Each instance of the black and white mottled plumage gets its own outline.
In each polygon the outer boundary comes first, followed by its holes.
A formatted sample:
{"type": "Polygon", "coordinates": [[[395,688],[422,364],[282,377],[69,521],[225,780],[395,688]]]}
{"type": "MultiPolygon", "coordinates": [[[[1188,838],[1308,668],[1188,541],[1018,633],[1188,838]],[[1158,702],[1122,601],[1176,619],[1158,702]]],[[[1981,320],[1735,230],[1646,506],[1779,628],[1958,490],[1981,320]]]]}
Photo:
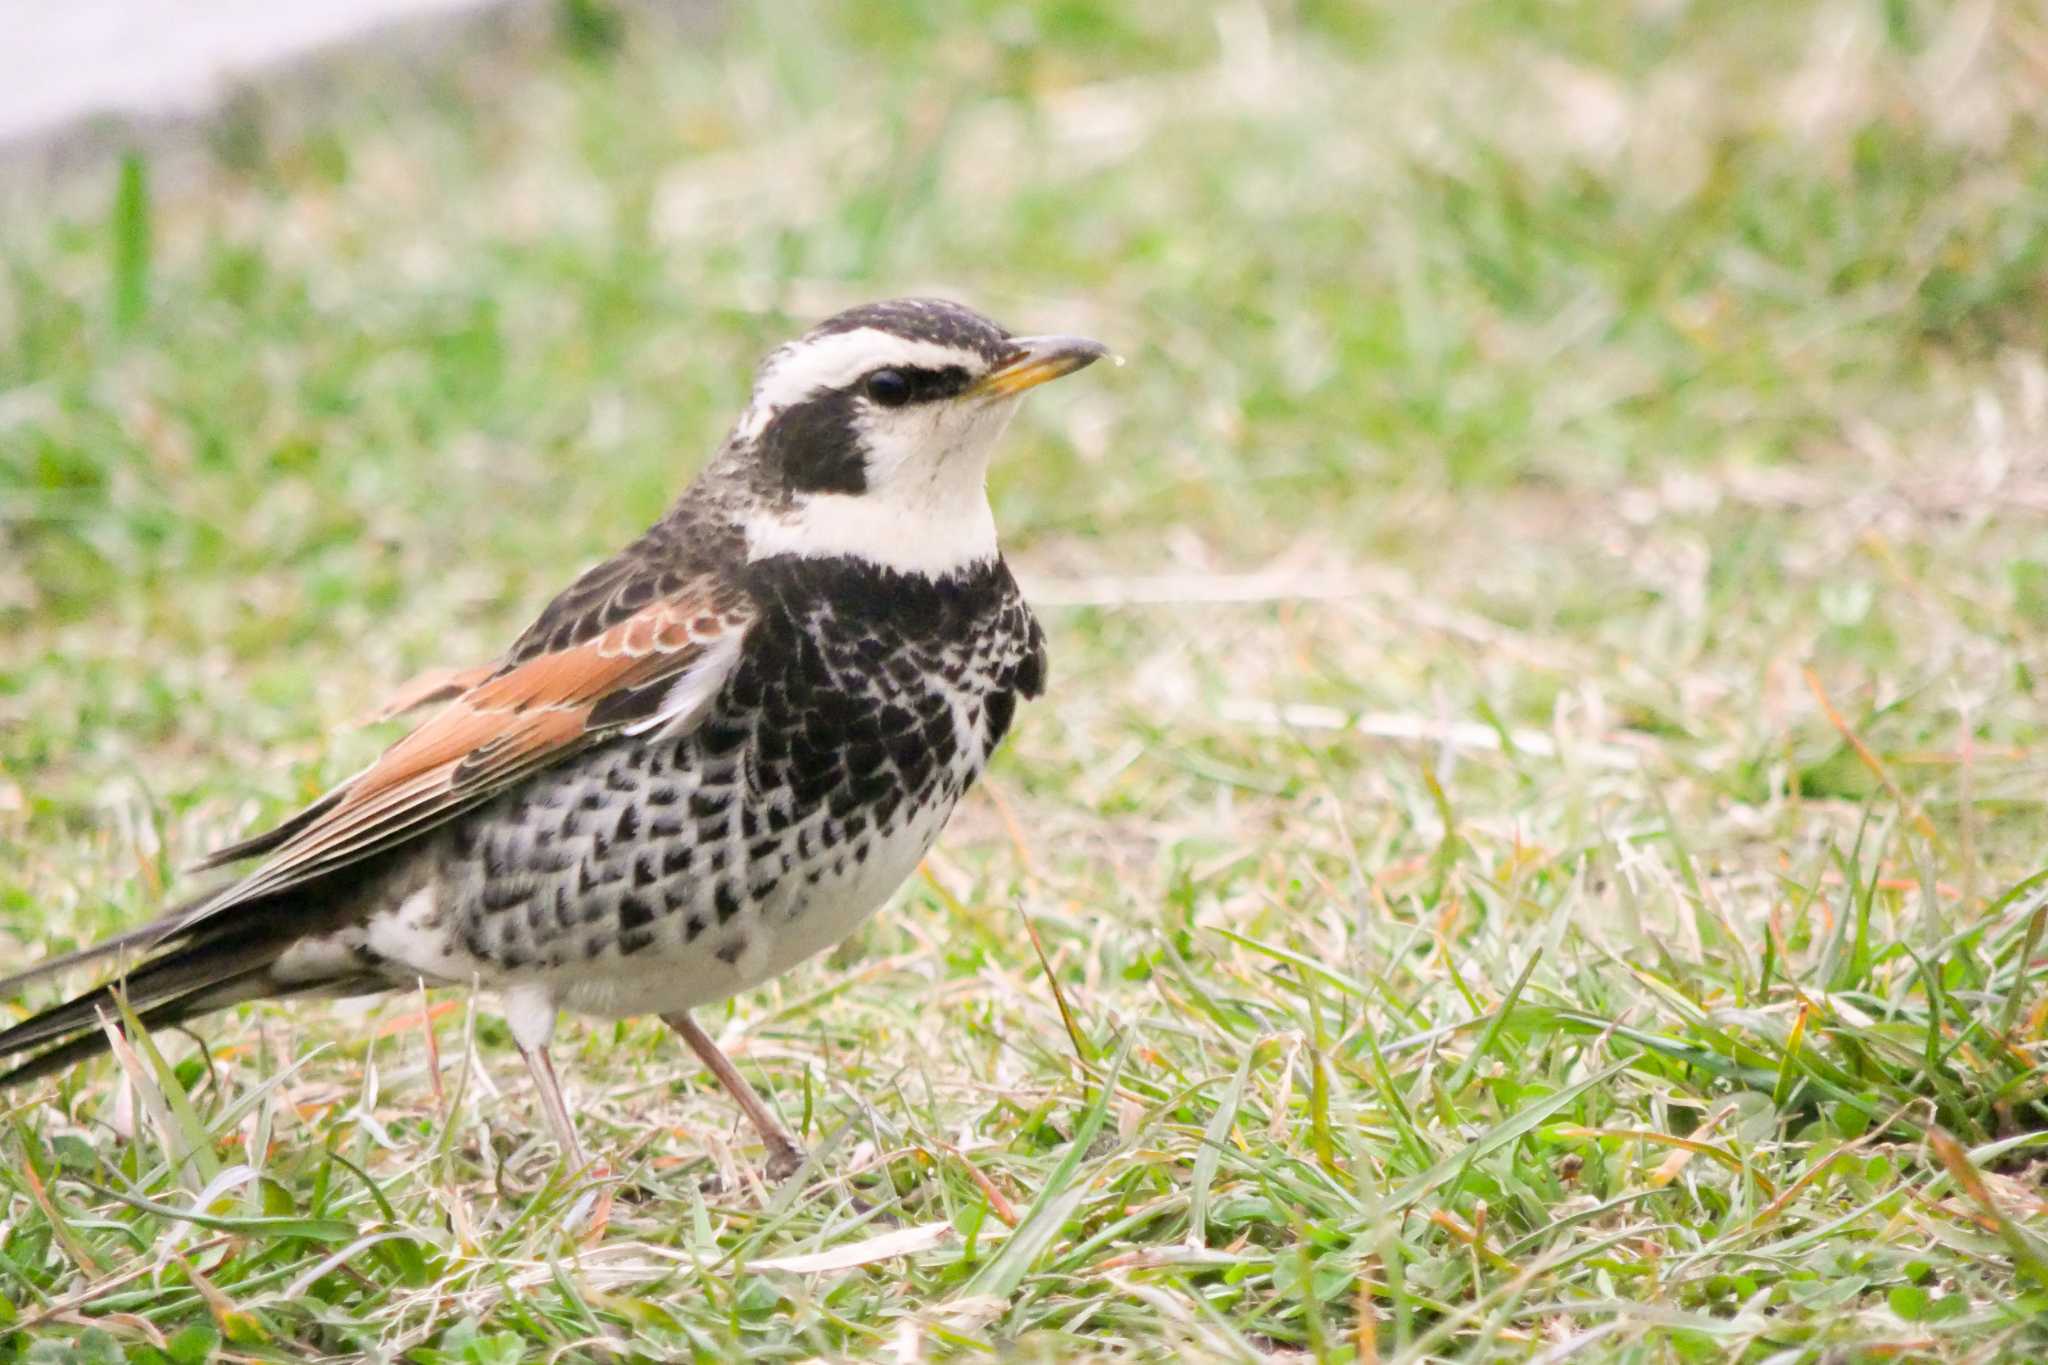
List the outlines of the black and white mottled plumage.
{"type": "Polygon", "coordinates": [[[721,452],[657,525],[563,591],[496,664],[430,679],[402,701],[443,707],[368,767],[274,829],[212,855],[206,866],[258,858],[244,875],[135,931],[0,982],[5,990],[79,961],[122,953],[137,959],[115,980],[0,1033],[0,1057],[35,1050],[0,1086],[45,1074],[105,1045],[99,1020],[117,986],[146,1021],[172,1022],[250,998],[476,982],[498,990],[568,1149],[575,1143],[543,1053],[559,1008],[606,1016],[661,1013],[705,1051],[685,1011],[757,984],[847,936],[914,868],[1007,731],[1016,706],[1045,685],[1044,639],[998,551],[984,486],[987,461],[1023,390],[1094,361],[1103,348],[1072,337],[1015,338],[970,309],[935,300],[898,300],[851,309],[772,353],[721,452]]]}

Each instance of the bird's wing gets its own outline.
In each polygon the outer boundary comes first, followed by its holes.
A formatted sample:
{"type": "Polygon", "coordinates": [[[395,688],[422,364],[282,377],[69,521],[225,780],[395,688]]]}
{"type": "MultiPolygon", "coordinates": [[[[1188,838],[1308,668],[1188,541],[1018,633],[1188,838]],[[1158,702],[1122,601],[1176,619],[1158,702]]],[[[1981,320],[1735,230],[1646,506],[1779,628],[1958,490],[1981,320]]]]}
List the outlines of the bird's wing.
{"type": "MultiPolygon", "coordinates": [[[[447,676],[453,700],[367,767],[270,831],[208,856],[202,868],[262,856],[248,875],[179,906],[151,923],[0,980],[0,995],[64,968],[133,951],[149,956],[121,978],[130,1002],[148,1020],[164,1022],[283,988],[266,970],[291,936],[269,917],[278,897],[421,835],[574,753],[611,735],[683,730],[700,720],[730,674],[755,615],[747,594],[715,576],[676,568],[651,536],[586,574],[556,599],[497,666],[447,676]]],[[[110,1006],[112,986],[102,986],[0,1033],[0,1056],[85,1031],[0,1078],[0,1090],[97,1049],[97,1012],[110,1006]]]]}
{"type": "Polygon", "coordinates": [[[431,704],[450,701],[492,676],[502,666],[496,662],[467,669],[436,668],[417,674],[393,691],[377,709],[366,717],[366,723],[381,723],[415,711],[431,704]]]}
{"type": "Polygon", "coordinates": [[[704,711],[729,674],[754,613],[745,594],[710,577],[626,570],[613,560],[592,571],[554,602],[498,667],[467,683],[442,710],[387,749],[375,762],[272,830],[207,856],[201,869],[263,854],[265,861],[164,929],[179,932],[229,907],[283,892],[415,837],[606,736],[689,724],[704,711]]]}

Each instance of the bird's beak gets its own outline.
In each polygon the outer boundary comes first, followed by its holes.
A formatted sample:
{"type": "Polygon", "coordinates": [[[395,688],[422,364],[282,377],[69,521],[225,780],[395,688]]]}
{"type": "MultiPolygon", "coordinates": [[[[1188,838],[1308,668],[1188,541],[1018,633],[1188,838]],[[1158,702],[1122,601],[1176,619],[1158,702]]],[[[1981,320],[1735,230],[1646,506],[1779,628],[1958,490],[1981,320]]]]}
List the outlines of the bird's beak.
{"type": "Polygon", "coordinates": [[[1013,338],[1014,352],[1006,362],[980,380],[972,390],[977,395],[987,397],[1011,396],[1078,370],[1109,354],[1107,347],[1093,340],[1071,336],[1051,335],[1013,338]]]}

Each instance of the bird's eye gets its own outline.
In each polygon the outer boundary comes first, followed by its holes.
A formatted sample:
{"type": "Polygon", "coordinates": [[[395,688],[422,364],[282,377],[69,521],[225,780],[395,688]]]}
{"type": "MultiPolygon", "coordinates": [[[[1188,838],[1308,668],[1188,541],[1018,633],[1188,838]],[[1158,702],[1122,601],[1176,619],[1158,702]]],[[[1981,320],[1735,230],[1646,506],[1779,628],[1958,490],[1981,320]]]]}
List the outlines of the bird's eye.
{"type": "Polygon", "coordinates": [[[879,405],[890,408],[899,407],[908,402],[913,394],[911,380],[899,370],[885,368],[874,371],[865,378],[864,386],[867,396],[879,405]]]}

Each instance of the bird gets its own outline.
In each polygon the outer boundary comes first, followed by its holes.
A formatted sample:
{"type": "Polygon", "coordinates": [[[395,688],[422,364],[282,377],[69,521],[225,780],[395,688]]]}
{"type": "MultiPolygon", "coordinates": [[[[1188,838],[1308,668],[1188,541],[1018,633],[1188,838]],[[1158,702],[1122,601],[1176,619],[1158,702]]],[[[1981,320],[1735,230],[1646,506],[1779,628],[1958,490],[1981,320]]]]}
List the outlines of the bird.
{"type": "Polygon", "coordinates": [[[1025,392],[1108,355],[1102,343],[1071,335],[1017,335],[958,302],[907,297],[863,304],[829,318],[766,355],[744,409],[704,469],[648,531],[573,581],[495,661],[429,677],[394,699],[393,711],[433,709],[370,764],[271,828],[204,856],[194,870],[244,869],[142,926],[0,980],[0,997],[89,961],[113,976],[0,1032],[0,1090],[20,1086],[104,1050],[119,997],[145,1027],[172,1025],[243,1002],[457,985],[493,989],[563,1160],[585,1162],[548,1050],[561,1011],[610,1019],[655,1014],[680,1035],[760,1133],[774,1179],[798,1170],[806,1155],[690,1013],[767,981],[847,938],[911,875],[1009,730],[1018,705],[1047,687],[1046,638],[1001,553],[985,480],[992,454],[1025,392]]]}

